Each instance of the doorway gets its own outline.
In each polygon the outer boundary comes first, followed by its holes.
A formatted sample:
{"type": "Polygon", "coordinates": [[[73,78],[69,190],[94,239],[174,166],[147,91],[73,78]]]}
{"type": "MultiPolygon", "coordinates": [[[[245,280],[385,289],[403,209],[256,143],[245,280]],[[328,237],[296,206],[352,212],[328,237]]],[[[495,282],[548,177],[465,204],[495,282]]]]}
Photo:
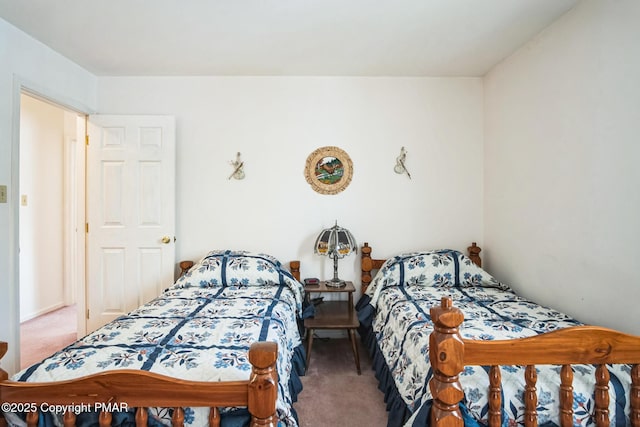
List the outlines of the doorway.
{"type": "Polygon", "coordinates": [[[69,344],[80,334],[84,334],[84,318],[78,310],[84,310],[84,222],[84,148],[85,120],[83,115],[29,93],[22,92],[20,98],[19,173],[19,271],[21,367],[36,362],[69,344]]]}

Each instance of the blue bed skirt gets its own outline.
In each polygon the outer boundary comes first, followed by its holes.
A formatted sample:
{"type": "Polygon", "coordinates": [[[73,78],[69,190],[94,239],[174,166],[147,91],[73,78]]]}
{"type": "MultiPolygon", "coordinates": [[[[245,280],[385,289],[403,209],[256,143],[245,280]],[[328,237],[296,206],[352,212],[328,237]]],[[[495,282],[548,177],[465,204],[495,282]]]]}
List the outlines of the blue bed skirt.
{"type": "Polygon", "coordinates": [[[395,383],[388,366],[379,348],[371,327],[374,315],[374,308],[369,304],[370,298],[368,295],[363,295],[357,303],[356,307],[360,324],[358,331],[362,341],[370,356],[372,361],[372,367],[379,382],[378,388],[384,393],[384,399],[388,413],[388,420],[387,427],[401,427],[411,417],[412,413],[407,407],[404,401],[396,388],[395,383]]]}

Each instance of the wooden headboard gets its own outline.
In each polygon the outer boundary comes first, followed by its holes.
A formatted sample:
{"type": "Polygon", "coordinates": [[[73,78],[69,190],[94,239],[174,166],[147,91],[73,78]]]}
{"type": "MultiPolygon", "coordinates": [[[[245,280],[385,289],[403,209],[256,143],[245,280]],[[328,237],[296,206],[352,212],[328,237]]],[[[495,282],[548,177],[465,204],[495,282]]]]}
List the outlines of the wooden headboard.
{"type": "MultiPolygon", "coordinates": [[[[371,257],[372,249],[366,241],[361,248],[361,293],[364,294],[364,293],[371,282],[373,278],[372,274],[372,270],[379,270],[383,264],[387,260],[383,259],[375,259],[371,257]]],[[[481,248],[477,246],[476,242],[472,242],[471,246],[467,248],[469,257],[474,263],[480,267],[483,265],[479,254],[481,252],[481,248]]]]}

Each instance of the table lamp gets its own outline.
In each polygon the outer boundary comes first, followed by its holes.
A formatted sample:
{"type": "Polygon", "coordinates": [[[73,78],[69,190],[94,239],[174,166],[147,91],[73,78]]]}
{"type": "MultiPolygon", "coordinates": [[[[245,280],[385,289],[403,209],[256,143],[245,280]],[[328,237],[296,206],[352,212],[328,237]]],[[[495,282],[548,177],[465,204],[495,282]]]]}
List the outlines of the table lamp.
{"type": "Polygon", "coordinates": [[[334,275],[332,280],[326,282],[326,286],[335,287],[342,287],[346,285],[345,281],[338,278],[338,259],[346,256],[353,252],[357,252],[357,245],[355,239],[351,233],[346,229],[338,226],[336,220],[336,224],[330,228],[323,229],[318,236],[314,245],[314,253],[321,255],[328,256],[333,258],[333,263],[334,275]]]}

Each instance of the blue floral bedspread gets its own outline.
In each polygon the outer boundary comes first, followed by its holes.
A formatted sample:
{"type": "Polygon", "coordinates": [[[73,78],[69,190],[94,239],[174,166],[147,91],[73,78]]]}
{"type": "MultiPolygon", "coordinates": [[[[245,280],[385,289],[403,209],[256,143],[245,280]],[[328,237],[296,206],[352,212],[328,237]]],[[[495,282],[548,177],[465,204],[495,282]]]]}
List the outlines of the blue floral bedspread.
{"type": "MultiPolygon", "coordinates": [[[[467,339],[497,340],[530,336],[563,328],[578,325],[577,321],[555,310],[538,305],[518,296],[507,286],[497,281],[460,252],[449,250],[402,254],[390,259],[384,264],[357,305],[361,326],[360,332],[373,357],[374,365],[390,411],[388,426],[426,426],[432,398],[427,384],[432,375],[428,355],[430,334],[433,328],[429,312],[430,308],[438,304],[443,296],[451,296],[454,305],[462,310],[465,318],[459,332],[467,339]]],[[[466,425],[486,425],[488,409],[488,367],[470,366],[459,377],[465,393],[463,412],[466,425]]],[[[539,425],[559,425],[559,413],[557,400],[559,395],[560,366],[537,366],[538,414],[539,425]]],[[[502,372],[504,426],[523,424],[524,404],[524,366],[504,366],[502,372]]],[[[574,365],[574,426],[593,426],[595,366],[574,365]]],[[[630,365],[613,365],[608,367],[611,375],[610,400],[611,425],[620,426],[628,425],[629,404],[624,396],[629,395],[630,365]]]]}
{"type": "MultiPolygon", "coordinates": [[[[187,380],[210,381],[248,380],[251,369],[248,357],[249,346],[256,341],[275,341],[278,345],[277,369],[279,380],[277,411],[281,425],[297,426],[296,416],[291,404],[302,387],[298,377],[304,373],[304,357],[297,323],[303,299],[303,286],[290,275],[275,258],[262,254],[251,254],[247,252],[213,251],[192,267],[189,272],[158,297],[130,313],[115,320],[41,362],[15,375],[13,380],[42,382],[64,380],[113,369],[139,369],[187,380]]],[[[193,427],[207,425],[208,408],[185,408],[185,424],[193,427]]],[[[171,409],[161,408],[149,408],[149,419],[160,424],[170,425],[171,409]]],[[[222,421],[233,419],[238,412],[246,414],[246,408],[223,410],[222,421]]],[[[12,418],[17,425],[21,422],[12,418]]]]}

